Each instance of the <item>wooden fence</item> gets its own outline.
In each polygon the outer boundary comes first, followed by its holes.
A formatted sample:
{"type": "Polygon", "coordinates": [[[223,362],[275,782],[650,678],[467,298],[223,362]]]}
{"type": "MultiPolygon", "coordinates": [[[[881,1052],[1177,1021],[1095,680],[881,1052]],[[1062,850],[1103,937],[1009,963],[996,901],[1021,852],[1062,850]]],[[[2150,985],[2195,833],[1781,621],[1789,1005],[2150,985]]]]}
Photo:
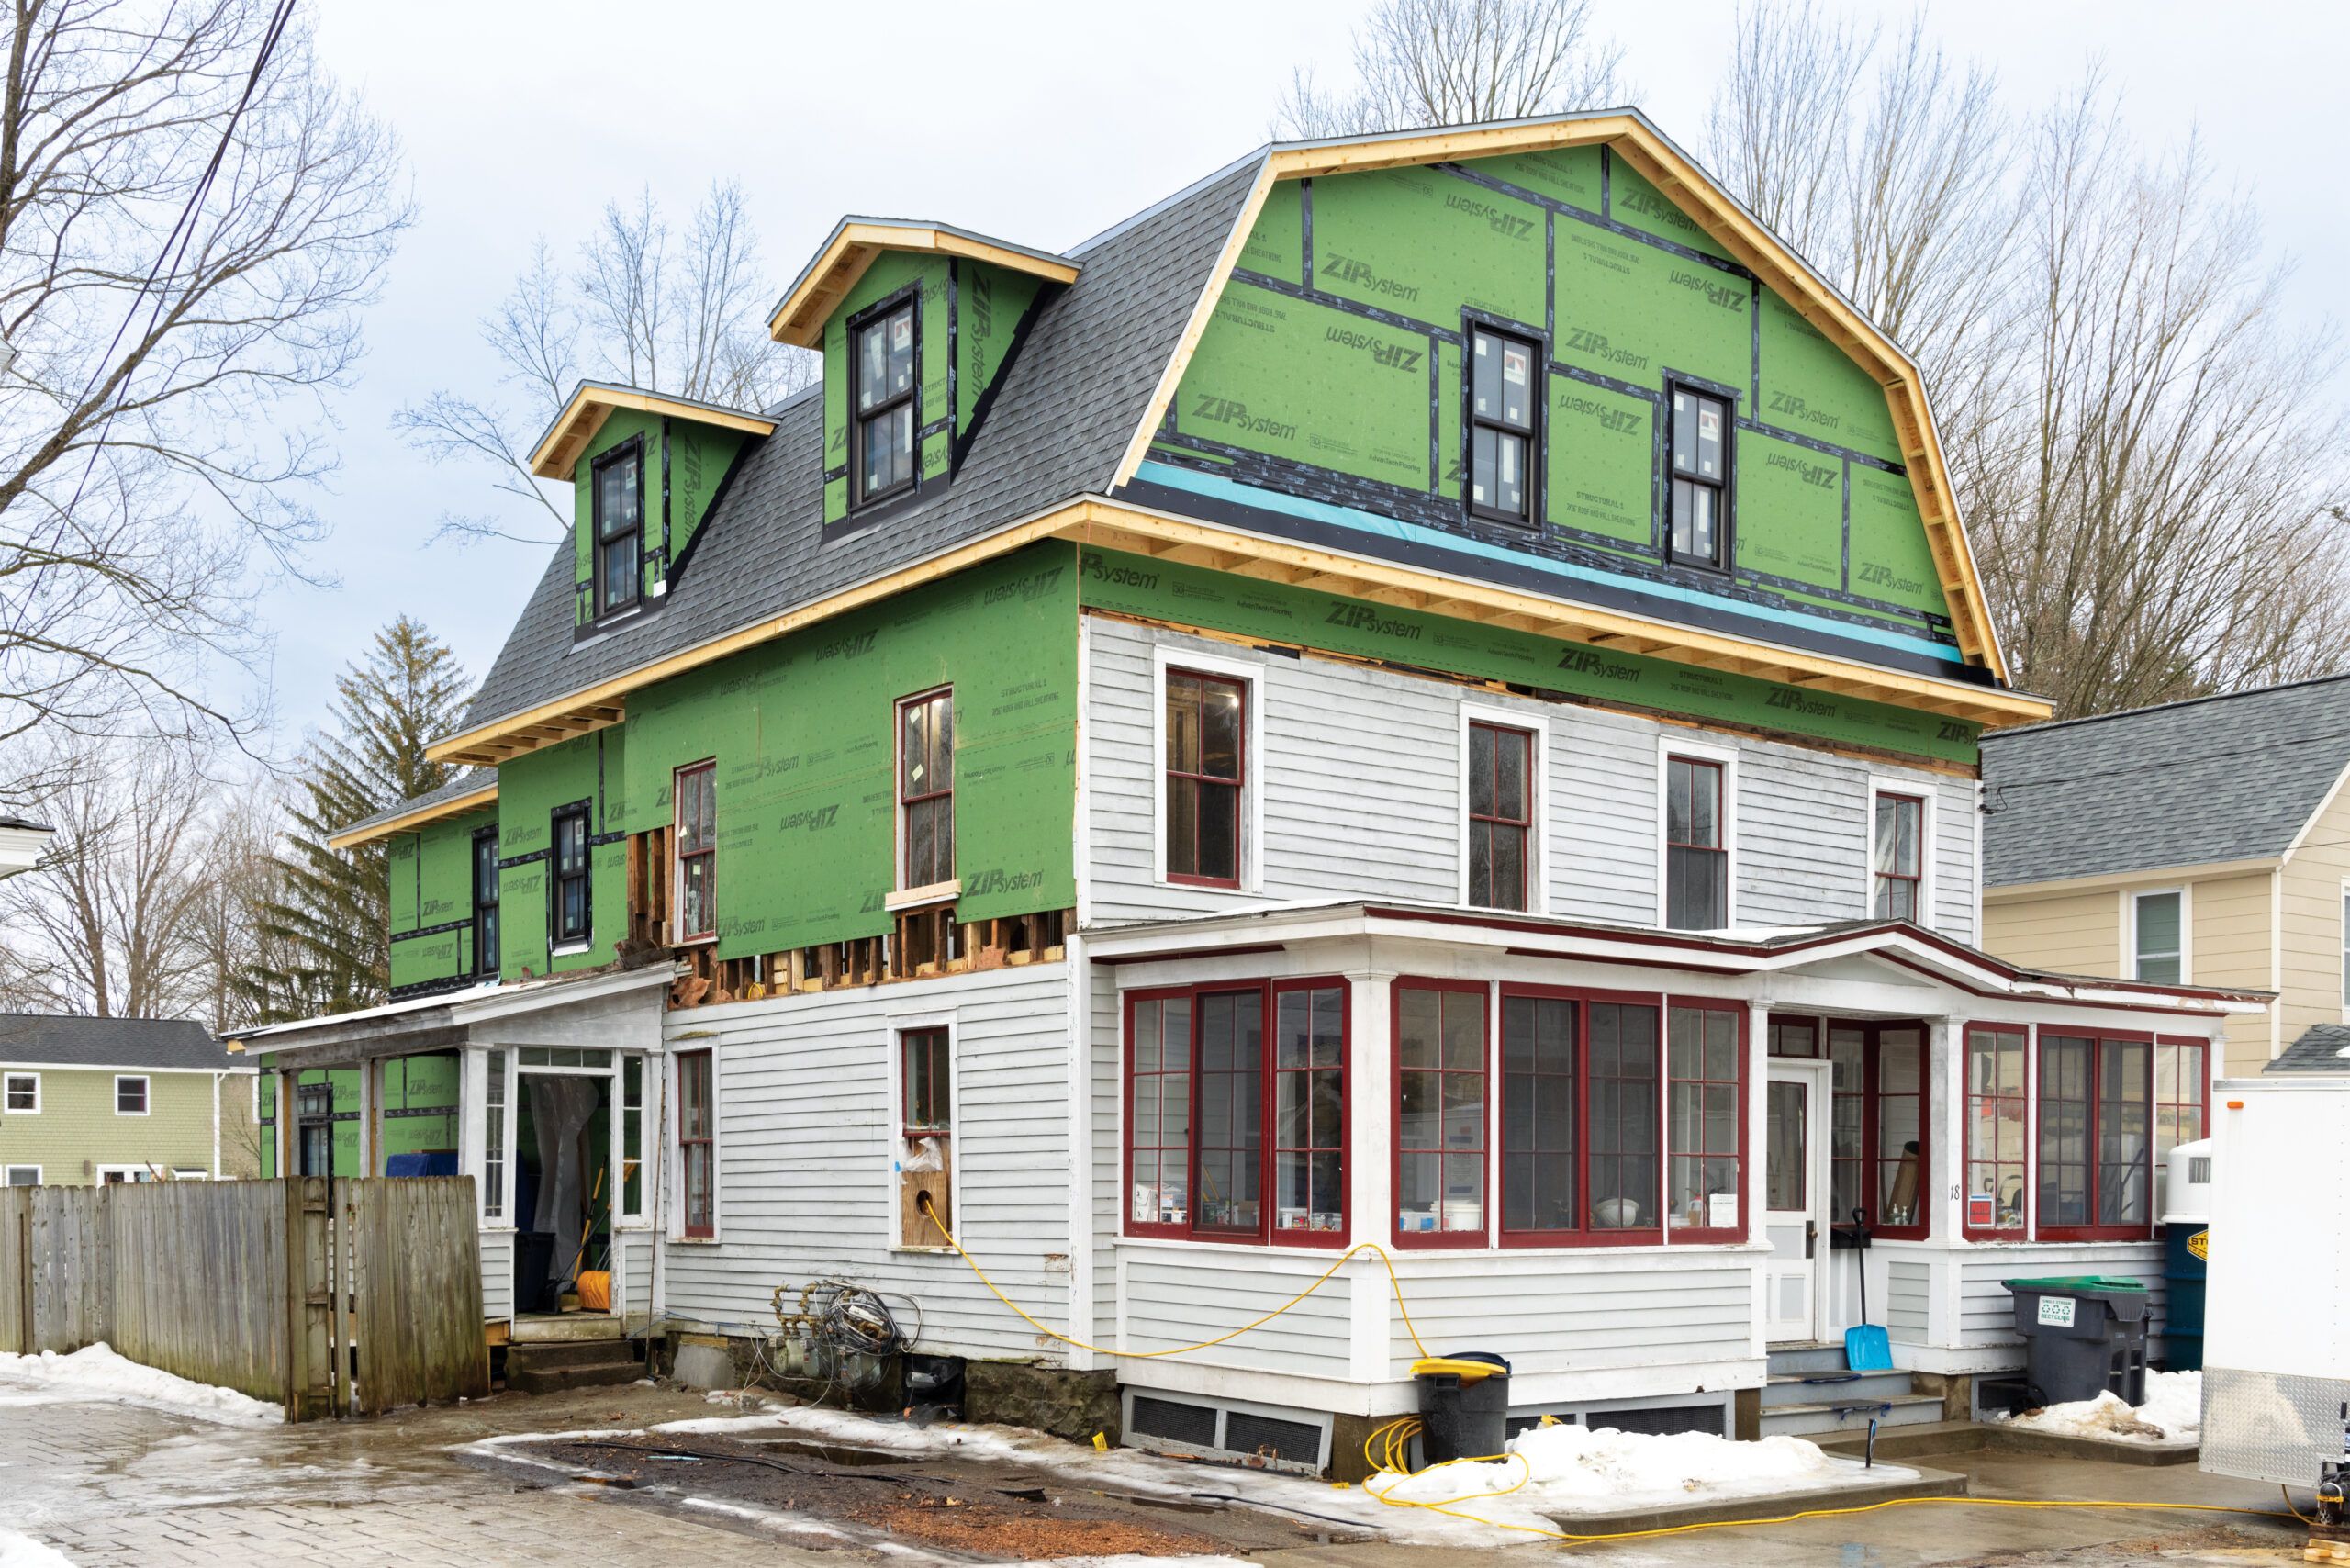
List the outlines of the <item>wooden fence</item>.
{"type": "Polygon", "coordinates": [[[102,1340],[132,1361],[284,1406],[290,1419],[358,1414],[488,1392],[472,1179],[439,1177],[0,1188],[0,1351],[66,1353],[102,1340]]]}

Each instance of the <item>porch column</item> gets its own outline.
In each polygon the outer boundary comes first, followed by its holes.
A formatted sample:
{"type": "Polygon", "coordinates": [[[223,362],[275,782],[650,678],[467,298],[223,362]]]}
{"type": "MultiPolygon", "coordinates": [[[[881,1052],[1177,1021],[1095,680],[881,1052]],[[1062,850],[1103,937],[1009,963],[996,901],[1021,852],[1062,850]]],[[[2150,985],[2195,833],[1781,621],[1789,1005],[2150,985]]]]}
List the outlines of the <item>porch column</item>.
{"type": "MultiPolygon", "coordinates": [[[[1349,1038],[1348,1096],[1349,1242],[1373,1241],[1393,1249],[1395,1208],[1393,1180],[1393,1066],[1392,1031],[1392,970],[1348,969],[1349,1038]]],[[[1375,1383],[1385,1377],[1393,1303],[1385,1271],[1368,1256],[1349,1270],[1350,1378],[1359,1383],[1375,1383]]]]}
{"type": "Polygon", "coordinates": [[[1770,1252],[1765,1225],[1767,1214],[1767,1111],[1770,1012],[1774,1004],[1770,997],[1758,995],[1750,1002],[1746,1047],[1746,1158],[1742,1170],[1743,1213],[1749,1241],[1762,1243],[1763,1250],[1750,1262],[1750,1356],[1760,1358],[1767,1354],[1767,1321],[1770,1276],[1767,1264],[1770,1252]]]}
{"type": "Polygon", "coordinates": [[[485,1213],[490,1196],[484,1188],[485,1122],[487,1053],[483,1047],[469,1044],[460,1050],[460,1113],[458,1173],[473,1177],[476,1188],[477,1218],[485,1213]]]}
{"type": "Polygon", "coordinates": [[[1929,1236],[1948,1240],[1961,1238],[1964,1215],[1963,1180],[1964,1118],[1964,1021],[1948,1015],[1928,1020],[1928,1054],[1926,1121],[1930,1152],[1929,1169],[1921,1176],[1933,1184],[1925,1195],[1931,1205],[1929,1236]]]}

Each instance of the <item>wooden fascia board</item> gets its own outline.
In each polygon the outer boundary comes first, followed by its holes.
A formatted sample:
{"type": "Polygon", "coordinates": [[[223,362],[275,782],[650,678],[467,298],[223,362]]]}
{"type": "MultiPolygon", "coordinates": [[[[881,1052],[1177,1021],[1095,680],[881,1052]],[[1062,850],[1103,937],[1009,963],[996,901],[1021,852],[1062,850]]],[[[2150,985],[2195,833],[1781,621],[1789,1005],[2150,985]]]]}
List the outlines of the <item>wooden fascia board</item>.
{"type": "Polygon", "coordinates": [[[577,389],[530,459],[530,470],[536,477],[563,481],[572,479],[578,457],[613,410],[627,409],[666,416],[761,437],[773,433],[774,421],[755,415],[720,409],[646,392],[584,385],[577,389]]]}
{"type": "Polygon", "coordinates": [[[478,789],[369,824],[329,835],[327,842],[330,848],[344,851],[476,810],[498,800],[498,785],[492,782],[478,789]]]}
{"type": "Polygon", "coordinates": [[[1861,359],[1882,384],[1901,441],[1960,646],[2005,684],[2009,678],[1976,566],[1957,513],[1952,486],[1917,367],[1888,340],[1641,120],[1627,115],[1276,149],[1268,154],[1132,439],[1113,473],[1113,489],[1129,483],[1138,470],[1275,180],[1603,143],[1611,147],[1835,342],[1861,359]]]}
{"type": "Polygon", "coordinates": [[[971,259],[1066,285],[1079,276],[1080,265],[996,245],[979,238],[933,227],[851,222],[842,226],[778,307],[768,323],[772,338],[802,348],[821,348],[824,327],[838,306],[881,252],[893,250],[934,253],[971,259]]]}

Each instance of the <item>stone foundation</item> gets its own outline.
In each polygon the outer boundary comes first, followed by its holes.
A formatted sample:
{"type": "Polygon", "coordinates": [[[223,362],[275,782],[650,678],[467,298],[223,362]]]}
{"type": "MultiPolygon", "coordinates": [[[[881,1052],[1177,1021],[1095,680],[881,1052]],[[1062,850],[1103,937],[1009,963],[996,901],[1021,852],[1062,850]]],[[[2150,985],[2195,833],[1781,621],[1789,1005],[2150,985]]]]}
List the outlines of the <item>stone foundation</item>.
{"type": "Polygon", "coordinates": [[[1121,1439],[1119,1391],[1115,1370],[1075,1371],[1017,1361],[972,1360],[966,1363],[965,1416],[968,1420],[1033,1428],[1072,1441],[1090,1442],[1098,1432],[1114,1447],[1121,1439]]]}

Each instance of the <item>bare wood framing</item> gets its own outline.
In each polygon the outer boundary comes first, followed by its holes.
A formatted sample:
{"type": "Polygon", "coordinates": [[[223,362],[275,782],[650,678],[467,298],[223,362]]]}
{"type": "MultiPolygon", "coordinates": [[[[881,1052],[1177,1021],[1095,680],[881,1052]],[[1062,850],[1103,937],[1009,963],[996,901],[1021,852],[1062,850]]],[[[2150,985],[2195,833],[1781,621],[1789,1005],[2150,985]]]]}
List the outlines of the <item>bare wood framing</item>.
{"type": "Polygon", "coordinates": [[[495,802],[498,788],[493,779],[476,789],[328,835],[329,847],[338,850],[347,850],[435,822],[460,815],[495,802]]]}
{"type": "Polygon", "coordinates": [[[808,348],[820,347],[826,322],[879,255],[890,251],[919,252],[972,259],[1065,285],[1079,276],[1080,263],[1060,257],[1012,246],[942,226],[892,223],[869,219],[845,219],[794,284],[768,322],[771,336],[783,342],[808,348]]]}
{"type": "Polygon", "coordinates": [[[571,481],[578,459],[611,412],[623,409],[677,418],[761,437],[773,433],[775,422],[758,415],[634,389],[582,382],[532,454],[529,466],[535,477],[571,481]]]}

